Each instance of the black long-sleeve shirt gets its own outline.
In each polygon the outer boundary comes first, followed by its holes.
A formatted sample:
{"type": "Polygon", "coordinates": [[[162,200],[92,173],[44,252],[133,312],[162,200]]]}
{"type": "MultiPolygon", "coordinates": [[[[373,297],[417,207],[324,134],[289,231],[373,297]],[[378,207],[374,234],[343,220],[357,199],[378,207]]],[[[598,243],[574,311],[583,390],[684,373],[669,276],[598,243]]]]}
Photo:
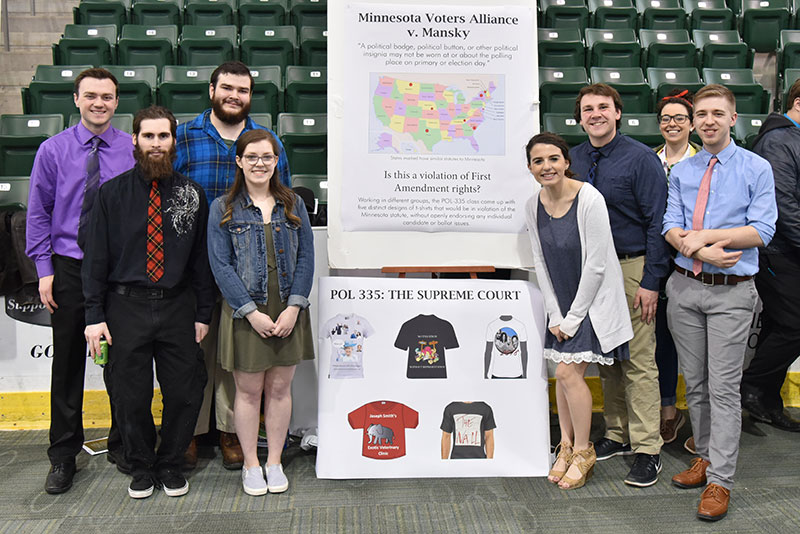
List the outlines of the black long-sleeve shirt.
{"type": "Polygon", "coordinates": [[[193,289],[196,299],[196,322],[209,324],[215,297],[214,284],[208,260],[206,235],[207,231],[208,205],[203,189],[195,182],[176,172],[170,177],[159,181],[164,243],[164,273],[157,283],[150,282],[146,270],[147,213],[152,182],[144,178],[138,165],[101,186],[91,214],[91,228],[88,233],[82,271],[86,324],[95,324],[105,321],[105,301],[109,287],[116,284],[146,288],[172,289],[187,286],[193,289]]]}

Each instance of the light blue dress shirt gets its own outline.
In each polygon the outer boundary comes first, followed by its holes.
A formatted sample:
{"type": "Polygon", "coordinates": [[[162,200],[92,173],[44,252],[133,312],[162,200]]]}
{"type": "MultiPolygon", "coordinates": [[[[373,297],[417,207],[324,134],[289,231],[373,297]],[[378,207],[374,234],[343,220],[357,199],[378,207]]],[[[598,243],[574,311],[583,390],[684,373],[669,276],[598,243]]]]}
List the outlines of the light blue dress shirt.
{"type": "MultiPolygon", "coordinates": [[[[774,235],[777,212],[773,174],[768,162],[756,154],[738,146],[732,141],[717,155],[718,161],[714,168],[710,186],[709,197],[703,222],[703,229],[723,229],[753,226],[766,246],[774,235]]],[[[672,169],[669,185],[667,208],[664,218],[663,235],[673,228],[691,229],[694,209],[701,181],[713,155],[704,149],[695,156],[677,163],[672,169]]],[[[758,248],[743,249],[742,257],[733,267],[725,269],[704,263],[702,268],[703,272],[746,276],[758,273],[758,248]]],[[[678,253],[675,263],[686,270],[692,270],[693,260],[678,253]]],[[[725,249],[731,251],[738,249],[725,249]]]]}

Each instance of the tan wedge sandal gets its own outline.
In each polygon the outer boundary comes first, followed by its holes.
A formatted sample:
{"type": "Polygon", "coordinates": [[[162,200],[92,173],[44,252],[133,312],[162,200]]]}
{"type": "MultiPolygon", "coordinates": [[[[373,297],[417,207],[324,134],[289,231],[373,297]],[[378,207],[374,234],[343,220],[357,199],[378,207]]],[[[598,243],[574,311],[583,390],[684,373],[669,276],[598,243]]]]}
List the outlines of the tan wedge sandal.
{"type": "Polygon", "coordinates": [[[593,444],[594,443],[590,442],[588,448],[580,451],[574,451],[571,465],[576,465],[581,473],[580,477],[576,479],[569,478],[565,475],[561,480],[559,487],[564,490],[570,490],[579,488],[585,485],[585,482],[593,475],[593,471],[596,460],[596,455],[593,444]]]}
{"type": "Polygon", "coordinates": [[[556,448],[558,452],[556,459],[548,475],[548,481],[557,484],[565,474],[573,459],[573,453],[572,444],[562,441],[556,448]],[[557,470],[555,467],[559,460],[563,460],[565,465],[564,470],[557,470]]]}

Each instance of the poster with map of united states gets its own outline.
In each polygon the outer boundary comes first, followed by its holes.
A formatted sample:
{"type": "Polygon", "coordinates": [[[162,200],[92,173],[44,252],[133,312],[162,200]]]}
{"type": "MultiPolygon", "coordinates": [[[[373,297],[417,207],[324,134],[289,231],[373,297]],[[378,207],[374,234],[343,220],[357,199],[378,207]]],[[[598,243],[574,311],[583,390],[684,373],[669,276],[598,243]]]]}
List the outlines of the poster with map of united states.
{"type": "Polygon", "coordinates": [[[469,74],[406,74],[370,73],[371,106],[369,136],[369,149],[370,153],[475,155],[504,155],[505,86],[503,75],[469,74]]]}

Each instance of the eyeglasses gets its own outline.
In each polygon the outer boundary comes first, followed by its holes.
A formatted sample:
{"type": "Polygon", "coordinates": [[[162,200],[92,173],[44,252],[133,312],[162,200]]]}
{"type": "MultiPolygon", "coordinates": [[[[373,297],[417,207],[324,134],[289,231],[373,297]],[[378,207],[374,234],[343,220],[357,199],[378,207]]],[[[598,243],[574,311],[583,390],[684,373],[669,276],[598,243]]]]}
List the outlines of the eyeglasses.
{"type": "Polygon", "coordinates": [[[674,115],[660,115],[658,118],[659,122],[664,125],[668,124],[672,120],[674,120],[676,124],[680,125],[683,124],[689,120],[689,116],[685,114],[678,114],[674,115]]]}
{"type": "Polygon", "coordinates": [[[276,161],[277,157],[273,154],[268,154],[260,156],[249,154],[242,157],[250,165],[256,165],[260,159],[264,164],[269,165],[276,161]]]}

